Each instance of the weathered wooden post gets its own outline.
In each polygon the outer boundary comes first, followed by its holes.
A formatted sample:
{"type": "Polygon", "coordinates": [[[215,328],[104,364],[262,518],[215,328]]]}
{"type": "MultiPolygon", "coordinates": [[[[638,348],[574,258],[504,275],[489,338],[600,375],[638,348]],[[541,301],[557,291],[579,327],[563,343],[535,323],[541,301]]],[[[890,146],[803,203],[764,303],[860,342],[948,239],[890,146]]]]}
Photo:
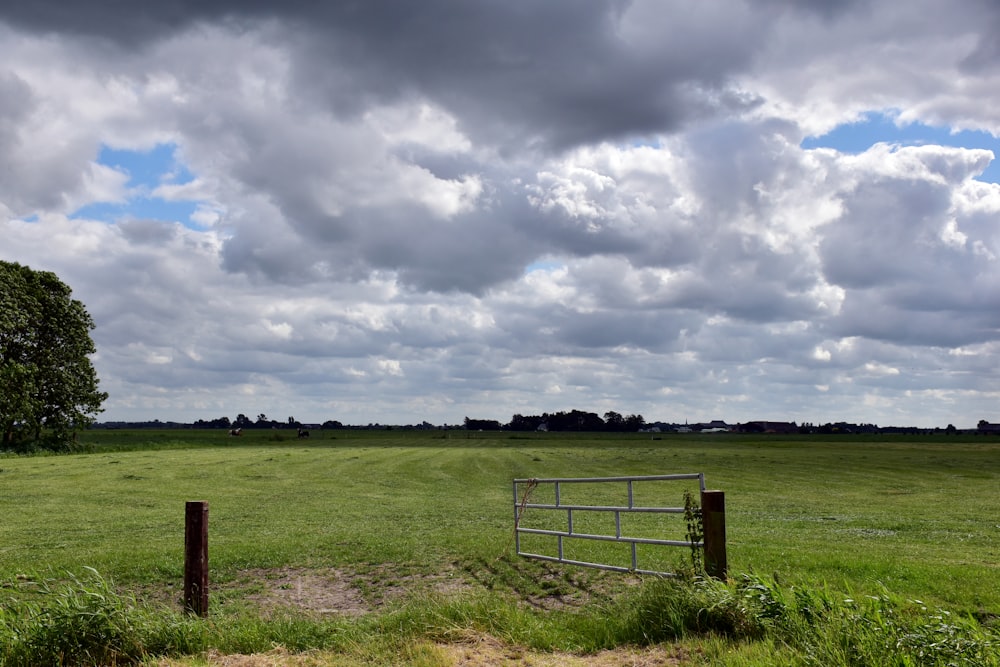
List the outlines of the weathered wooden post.
{"type": "Polygon", "coordinates": [[[725,515],[725,499],[723,491],[715,490],[702,490],[701,495],[701,503],[703,530],[704,552],[704,564],[706,573],[710,576],[720,579],[725,579],[727,574],[726,536],[725,515]]]}
{"type": "Polygon", "coordinates": [[[187,501],[186,505],[185,524],[184,602],[185,610],[203,617],[208,616],[208,501],[187,501]]]}

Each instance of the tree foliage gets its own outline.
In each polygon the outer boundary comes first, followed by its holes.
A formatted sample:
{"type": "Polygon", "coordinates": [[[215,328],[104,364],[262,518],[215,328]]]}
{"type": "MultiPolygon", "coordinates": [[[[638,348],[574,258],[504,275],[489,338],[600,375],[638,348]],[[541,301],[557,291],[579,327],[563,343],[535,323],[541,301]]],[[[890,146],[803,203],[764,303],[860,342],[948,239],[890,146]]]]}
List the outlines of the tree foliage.
{"type": "Polygon", "coordinates": [[[510,431],[528,431],[545,430],[549,431],[624,432],[635,432],[645,427],[644,417],[636,414],[625,416],[614,411],[606,412],[603,419],[595,413],[575,409],[568,412],[564,411],[539,415],[527,415],[515,414],[510,421],[501,428],[510,431]]]}
{"type": "Polygon", "coordinates": [[[482,419],[470,419],[467,415],[464,419],[464,426],[467,430],[488,431],[497,431],[501,430],[501,425],[498,420],[482,419]]]}
{"type": "Polygon", "coordinates": [[[28,450],[37,445],[53,449],[69,448],[75,432],[93,422],[108,394],[99,391],[97,375],[89,357],[96,350],[89,333],[95,325],[81,302],[71,298],[71,289],[53,273],[33,270],[20,264],[0,261],[0,449],[28,450]]]}

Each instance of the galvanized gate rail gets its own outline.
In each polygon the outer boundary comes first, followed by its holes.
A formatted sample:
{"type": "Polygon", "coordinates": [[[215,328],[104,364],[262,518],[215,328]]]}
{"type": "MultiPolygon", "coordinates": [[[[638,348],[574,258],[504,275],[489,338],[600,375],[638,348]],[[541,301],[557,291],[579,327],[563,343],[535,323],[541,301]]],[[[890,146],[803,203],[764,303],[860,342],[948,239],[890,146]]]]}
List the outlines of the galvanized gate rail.
{"type": "Polygon", "coordinates": [[[725,576],[724,502],[720,491],[706,491],[703,473],[665,475],[582,478],[513,479],[513,488],[515,531],[515,547],[518,555],[528,558],[614,571],[670,576],[674,573],[639,568],[637,545],[642,544],[705,549],[706,570],[713,576],[725,576]],[[702,530],[707,539],[697,542],[626,536],[622,534],[621,514],[638,513],[661,513],[684,514],[685,507],[660,507],[638,506],[634,504],[633,483],[670,480],[698,480],[702,498],[703,518],[708,520],[708,513],[713,515],[705,528],[711,528],[711,537],[708,529],[702,530]],[[566,539],[608,541],[630,544],[632,566],[628,567],[565,558],[564,543],[566,539]],[[622,506],[566,504],[561,502],[561,485],[578,483],[623,483],[627,485],[627,504],[622,506]],[[614,512],[615,522],[615,535],[604,535],[575,532],[574,527],[574,512],[614,512]],[[521,527],[521,518],[527,509],[566,512],[566,530],[557,530],[521,527]],[[553,536],[557,539],[558,556],[524,552],[521,547],[521,537],[524,534],[553,536]],[[529,502],[531,492],[542,483],[554,485],[554,503],[539,503],[529,502]],[[721,520],[721,545],[718,530],[721,520]],[[705,494],[719,494],[713,498],[705,494]]]}

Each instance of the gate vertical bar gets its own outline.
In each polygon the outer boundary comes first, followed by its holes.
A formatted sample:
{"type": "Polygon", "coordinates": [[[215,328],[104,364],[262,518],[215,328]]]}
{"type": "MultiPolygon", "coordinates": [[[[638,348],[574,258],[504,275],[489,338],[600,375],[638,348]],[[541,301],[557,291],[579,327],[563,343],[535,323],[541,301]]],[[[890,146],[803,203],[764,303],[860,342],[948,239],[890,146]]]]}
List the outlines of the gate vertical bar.
{"type": "Polygon", "coordinates": [[[705,570],[708,575],[720,579],[725,579],[727,574],[726,534],[725,515],[725,499],[723,491],[715,490],[702,490],[701,495],[701,502],[703,529],[704,555],[705,570]]]}
{"type": "Polygon", "coordinates": [[[520,534],[519,527],[520,515],[521,517],[518,495],[518,484],[516,480],[513,483],[513,497],[514,519],[514,525],[515,553],[520,554],[520,534]]]}
{"type": "Polygon", "coordinates": [[[187,501],[185,513],[185,554],[184,577],[184,610],[202,617],[208,617],[208,501],[187,501]]]}

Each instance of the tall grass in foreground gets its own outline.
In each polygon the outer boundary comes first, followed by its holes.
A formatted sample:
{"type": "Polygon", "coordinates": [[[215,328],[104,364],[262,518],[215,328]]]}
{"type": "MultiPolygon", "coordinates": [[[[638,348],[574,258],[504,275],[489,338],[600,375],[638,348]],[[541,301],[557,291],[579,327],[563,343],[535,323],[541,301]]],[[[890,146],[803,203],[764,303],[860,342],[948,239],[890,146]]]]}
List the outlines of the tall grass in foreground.
{"type": "Polygon", "coordinates": [[[85,577],[70,576],[69,580],[62,583],[19,581],[3,585],[18,590],[22,595],[5,596],[5,604],[0,610],[0,665],[105,665],[134,664],[151,654],[184,653],[198,650],[203,644],[204,634],[201,628],[174,614],[162,614],[161,610],[140,605],[135,598],[118,592],[94,570],[89,568],[85,577]]]}
{"type": "Polygon", "coordinates": [[[796,658],[791,664],[892,666],[941,665],[997,666],[1000,662],[1000,635],[970,618],[955,618],[947,611],[927,609],[919,600],[904,601],[889,593],[855,599],[827,588],[782,587],[775,582],[747,575],[739,582],[726,584],[709,580],[658,582],[644,588],[635,607],[634,617],[625,623],[624,633],[642,632],[631,640],[659,641],[697,635],[720,635],[740,641],[762,641],[783,646],[796,658]]]}
{"type": "Polygon", "coordinates": [[[267,617],[234,616],[205,621],[122,594],[94,570],[57,585],[16,581],[3,584],[24,594],[10,596],[0,614],[0,665],[133,665],[168,656],[196,655],[212,649],[224,653],[260,653],[281,646],[294,653],[318,648],[344,657],[344,663],[405,664],[422,643],[455,641],[474,633],[485,633],[510,643],[543,651],[556,650],[586,653],[619,646],[682,642],[695,647],[689,662],[737,665],[795,665],[946,666],[997,667],[1000,663],[1000,639],[995,628],[886,593],[855,599],[827,588],[788,587],[753,575],[729,583],[697,578],[649,580],[621,597],[582,611],[540,611],[498,593],[415,599],[391,611],[354,618],[321,619],[291,612],[267,617]]]}

